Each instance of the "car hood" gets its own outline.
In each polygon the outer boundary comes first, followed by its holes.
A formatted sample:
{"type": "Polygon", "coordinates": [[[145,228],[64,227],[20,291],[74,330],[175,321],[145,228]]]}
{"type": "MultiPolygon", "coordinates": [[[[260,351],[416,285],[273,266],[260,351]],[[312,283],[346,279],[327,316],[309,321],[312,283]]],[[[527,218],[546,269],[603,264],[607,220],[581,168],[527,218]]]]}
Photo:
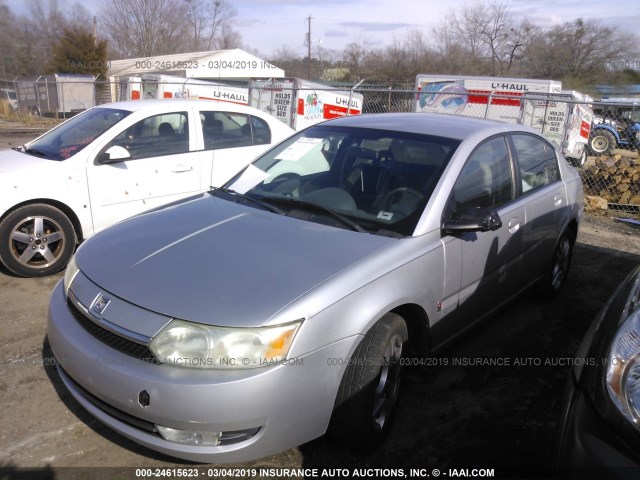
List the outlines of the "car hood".
{"type": "Polygon", "coordinates": [[[395,239],[350,231],[283,216],[206,195],[197,199],[144,214],[111,227],[86,242],[78,251],[76,259],[80,270],[102,289],[143,308],[175,318],[223,326],[261,326],[288,304],[333,276],[376,251],[398,241],[395,239]]]}
{"type": "Polygon", "coordinates": [[[4,175],[9,173],[13,173],[19,171],[25,171],[29,170],[33,174],[35,168],[45,167],[49,167],[53,161],[13,150],[0,150],[0,175],[4,175]]]}

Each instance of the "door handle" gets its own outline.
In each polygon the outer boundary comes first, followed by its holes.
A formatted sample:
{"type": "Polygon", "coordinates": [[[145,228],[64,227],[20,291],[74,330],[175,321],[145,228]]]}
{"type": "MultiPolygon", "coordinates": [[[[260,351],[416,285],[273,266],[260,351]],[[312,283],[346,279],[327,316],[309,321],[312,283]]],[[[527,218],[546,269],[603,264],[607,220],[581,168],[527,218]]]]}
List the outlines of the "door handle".
{"type": "Polygon", "coordinates": [[[172,167],[171,172],[176,173],[191,171],[193,170],[193,167],[182,164],[177,164],[172,167]]]}
{"type": "Polygon", "coordinates": [[[516,233],[520,228],[520,223],[518,219],[514,218],[509,221],[508,227],[508,231],[512,234],[516,233]]]}
{"type": "Polygon", "coordinates": [[[562,197],[558,194],[557,193],[554,197],[554,204],[556,207],[560,206],[563,202],[563,201],[562,197]]]}

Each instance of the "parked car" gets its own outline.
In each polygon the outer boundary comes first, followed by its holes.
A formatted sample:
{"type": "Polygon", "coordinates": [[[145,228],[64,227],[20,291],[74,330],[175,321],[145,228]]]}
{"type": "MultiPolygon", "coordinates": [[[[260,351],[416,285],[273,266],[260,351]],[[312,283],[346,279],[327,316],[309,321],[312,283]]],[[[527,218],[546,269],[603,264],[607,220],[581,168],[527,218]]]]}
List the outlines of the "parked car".
{"type": "Polygon", "coordinates": [[[74,117],[21,147],[0,152],[0,260],[12,272],[21,276],[44,276],[64,269],[79,242],[114,223],[154,207],[207,190],[211,185],[220,186],[267,148],[294,132],[270,115],[249,107],[212,101],[157,100],[114,103],[93,108],[74,117]]]}
{"type": "Polygon", "coordinates": [[[263,154],[222,188],[147,213],[107,229],[81,245],[53,293],[49,311],[48,336],[64,384],[81,405],[102,422],[135,441],[169,455],[202,462],[238,462],[262,457],[309,441],[329,431],[347,445],[364,449],[379,445],[388,431],[395,411],[404,358],[422,360],[534,284],[548,297],[558,293],[565,281],[583,207],[582,184],[577,173],[548,141],[527,127],[479,119],[422,113],[392,113],[338,118],[307,128],[263,154]]]}
{"type": "Polygon", "coordinates": [[[640,473],[640,391],[639,387],[640,333],[640,266],[636,266],[610,298],[588,330],[576,354],[573,368],[565,393],[558,445],[556,467],[559,478],[637,478],[640,473]]]}

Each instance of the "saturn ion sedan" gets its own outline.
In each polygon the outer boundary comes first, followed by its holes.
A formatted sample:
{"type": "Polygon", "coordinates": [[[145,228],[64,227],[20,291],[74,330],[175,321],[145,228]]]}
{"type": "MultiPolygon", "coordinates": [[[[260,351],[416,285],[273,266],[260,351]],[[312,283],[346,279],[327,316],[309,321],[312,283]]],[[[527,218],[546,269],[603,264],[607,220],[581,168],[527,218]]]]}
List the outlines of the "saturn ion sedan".
{"type": "Polygon", "coordinates": [[[150,448],[176,457],[203,462],[238,462],[262,457],[305,443],[328,432],[352,447],[371,448],[383,441],[394,416],[404,363],[432,353],[533,285],[544,295],[554,296],[565,284],[583,207],[581,179],[553,145],[527,127],[484,120],[434,114],[400,113],[344,117],[319,124],[297,133],[263,154],[224,186],[119,223],[81,245],[50,301],[48,336],[62,380],[77,401],[95,417],[123,435],[150,448]]]}

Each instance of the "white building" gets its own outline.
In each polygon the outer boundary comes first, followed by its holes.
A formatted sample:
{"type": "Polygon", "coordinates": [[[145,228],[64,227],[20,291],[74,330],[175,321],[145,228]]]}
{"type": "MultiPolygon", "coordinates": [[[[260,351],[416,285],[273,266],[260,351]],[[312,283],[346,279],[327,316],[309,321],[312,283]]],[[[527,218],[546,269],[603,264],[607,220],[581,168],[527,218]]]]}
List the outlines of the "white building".
{"type": "Polygon", "coordinates": [[[240,82],[247,84],[250,78],[264,78],[281,77],[285,75],[284,70],[241,49],[224,50],[186,53],[118,60],[110,61],[107,76],[110,83],[110,91],[104,91],[103,95],[110,96],[110,100],[103,99],[107,101],[113,101],[119,97],[118,92],[119,83],[130,77],[137,77],[145,73],[164,73],[183,77],[226,82],[240,82]]]}

